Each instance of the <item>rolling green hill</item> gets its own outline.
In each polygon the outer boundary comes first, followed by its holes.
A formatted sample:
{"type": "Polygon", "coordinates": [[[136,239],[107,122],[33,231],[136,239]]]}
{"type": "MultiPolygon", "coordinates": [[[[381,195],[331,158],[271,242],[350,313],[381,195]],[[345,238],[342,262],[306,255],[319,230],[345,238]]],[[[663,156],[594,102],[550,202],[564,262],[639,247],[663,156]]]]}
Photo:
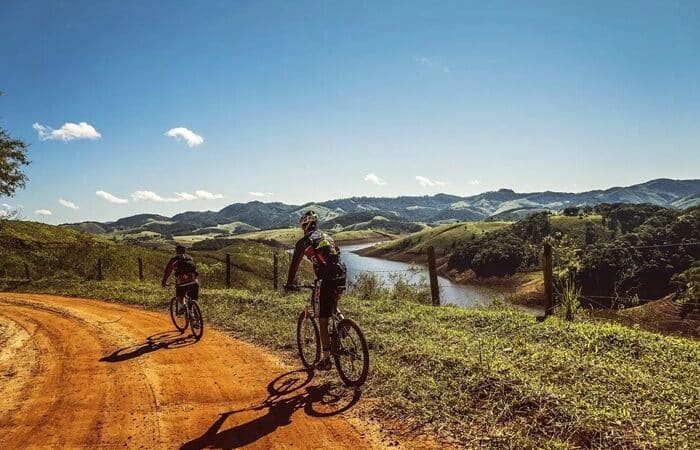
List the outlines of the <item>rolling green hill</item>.
{"type": "MultiPolygon", "coordinates": [[[[167,252],[113,242],[112,240],[67,228],[26,221],[0,221],[0,259],[3,263],[0,269],[0,277],[6,278],[23,279],[25,275],[24,263],[28,265],[31,279],[46,278],[88,280],[97,278],[97,260],[101,258],[103,278],[113,280],[134,281],[138,280],[137,258],[142,258],[145,280],[160,281],[165,264],[173,256],[172,245],[167,252]]],[[[202,282],[205,286],[222,286],[225,281],[225,253],[231,254],[234,286],[251,288],[271,284],[272,272],[272,254],[274,249],[260,243],[239,240],[218,251],[194,251],[193,255],[197,262],[202,282]]],[[[282,258],[288,257],[282,253],[282,258]]]]}
{"type": "Polygon", "coordinates": [[[478,239],[485,233],[506,227],[510,222],[493,222],[468,222],[442,225],[432,228],[428,228],[393,241],[385,242],[363,250],[359,253],[368,256],[381,257],[406,260],[421,261],[425,258],[427,247],[433,246],[438,256],[448,254],[453,249],[473,240],[478,239]]]}

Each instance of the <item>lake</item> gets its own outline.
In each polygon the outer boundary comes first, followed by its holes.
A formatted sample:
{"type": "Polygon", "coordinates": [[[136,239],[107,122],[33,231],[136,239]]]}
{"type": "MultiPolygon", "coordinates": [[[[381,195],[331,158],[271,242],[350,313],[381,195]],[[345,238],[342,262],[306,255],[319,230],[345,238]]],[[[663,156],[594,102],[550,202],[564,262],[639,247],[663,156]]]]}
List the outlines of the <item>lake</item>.
{"type": "MultiPolygon", "coordinates": [[[[375,244],[360,244],[354,245],[341,246],[341,256],[348,269],[348,281],[352,282],[362,271],[374,272],[387,287],[393,286],[392,274],[402,274],[409,283],[418,283],[423,278],[428,281],[428,271],[426,267],[420,265],[415,267],[419,271],[409,271],[411,265],[406,263],[377,258],[358,255],[355,251],[368,247],[375,244]]],[[[496,299],[503,299],[510,291],[478,286],[457,284],[444,277],[438,276],[438,282],[440,289],[441,304],[454,304],[459,306],[468,307],[488,306],[496,299]]]]}

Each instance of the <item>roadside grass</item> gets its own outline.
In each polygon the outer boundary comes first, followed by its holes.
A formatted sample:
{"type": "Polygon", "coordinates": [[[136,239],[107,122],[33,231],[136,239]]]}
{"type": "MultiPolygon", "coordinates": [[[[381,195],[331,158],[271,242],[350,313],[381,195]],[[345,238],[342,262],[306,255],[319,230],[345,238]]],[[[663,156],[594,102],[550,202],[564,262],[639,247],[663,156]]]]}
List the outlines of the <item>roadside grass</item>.
{"type": "MultiPolygon", "coordinates": [[[[454,307],[431,307],[386,293],[361,299],[349,293],[339,306],[361,325],[370,343],[371,372],[363,394],[378,401],[370,403],[373,412],[397,431],[418,434],[427,432],[445,442],[472,448],[649,448],[692,449],[700,442],[700,342],[659,335],[615,324],[596,322],[566,322],[553,318],[538,324],[533,317],[512,309],[498,308],[471,310],[454,307]]],[[[238,337],[295,356],[295,321],[306,300],[303,294],[287,295],[270,291],[204,289],[201,303],[207,321],[238,337]]],[[[165,310],[170,293],[154,285],[129,282],[69,282],[45,281],[17,287],[24,290],[120,301],[165,310]]]]}

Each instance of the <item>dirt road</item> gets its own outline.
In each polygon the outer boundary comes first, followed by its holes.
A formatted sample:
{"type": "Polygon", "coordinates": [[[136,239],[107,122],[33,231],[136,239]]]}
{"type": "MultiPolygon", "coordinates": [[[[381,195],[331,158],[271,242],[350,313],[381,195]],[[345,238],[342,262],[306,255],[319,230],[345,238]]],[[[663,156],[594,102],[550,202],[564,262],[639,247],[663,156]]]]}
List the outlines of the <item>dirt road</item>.
{"type": "Polygon", "coordinates": [[[258,348],[208,328],[200,343],[176,332],[165,314],[107,302],[42,295],[0,293],[0,448],[54,447],[65,448],[235,448],[248,445],[254,448],[346,448],[359,449],[381,446],[381,441],[345,412],[357,402],[360,394],[317,380],[306,372],[294,370],[258,348]]]}

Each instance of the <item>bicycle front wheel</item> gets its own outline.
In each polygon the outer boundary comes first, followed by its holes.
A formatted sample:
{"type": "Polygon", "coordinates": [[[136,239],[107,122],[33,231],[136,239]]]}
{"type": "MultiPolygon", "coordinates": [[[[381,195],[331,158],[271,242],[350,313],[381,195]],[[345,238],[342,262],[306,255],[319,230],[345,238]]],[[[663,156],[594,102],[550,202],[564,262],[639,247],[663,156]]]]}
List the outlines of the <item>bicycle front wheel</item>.
{"type": "Polygon", "coordinates": [[[171,319],[173,323],[177,330],[181,333],[185,331],[188,325],[188,321],[184,309],[179,301],[177,297],[172,297],[170,304],[170,313],[171,319]],[[178,308],[182,308],[182,314],[178,315],[177,312],[178,308]]]}
{"type": "Polygon", "coordinates": [[[305,368],[313,368],[318,362],[320,358],[320,333],[319,328],[315,320],[307,315],[305,311],[300,314],[297,325],[297,344],[300,358],[302,363],[305,368]]]}
{"type": "Polygon", "coordinates": [[[367,378],[369,370],[369,352],[367,343],[363,333],[359,326],[353,321],[347,318],[338,322],[334,334],[334,339],[336,343],[336,348],[333,355],[336,367],[340,377],[345,385],[353,387],[358,387],[364,384],[367,378]]]}
{"type": "Polygon", "coordinates": [[[200,340],[203,334],[204,328],[203,318],[201,312],[200,308],[197,302],[192,301],[190,305],[191,311],[190,322],[190,326],[192,333],[196,340],[200,340]]]}

